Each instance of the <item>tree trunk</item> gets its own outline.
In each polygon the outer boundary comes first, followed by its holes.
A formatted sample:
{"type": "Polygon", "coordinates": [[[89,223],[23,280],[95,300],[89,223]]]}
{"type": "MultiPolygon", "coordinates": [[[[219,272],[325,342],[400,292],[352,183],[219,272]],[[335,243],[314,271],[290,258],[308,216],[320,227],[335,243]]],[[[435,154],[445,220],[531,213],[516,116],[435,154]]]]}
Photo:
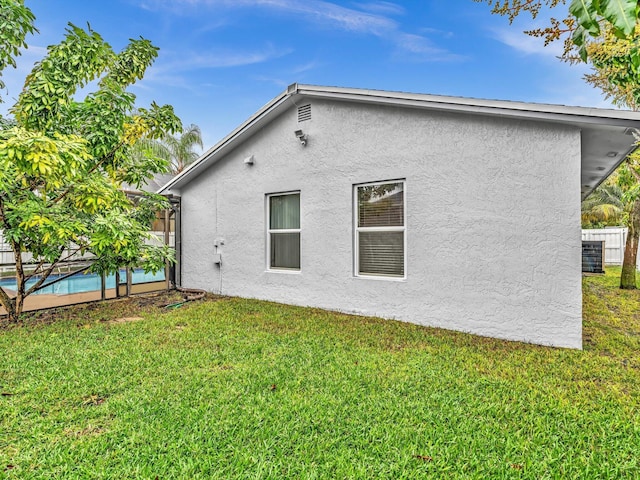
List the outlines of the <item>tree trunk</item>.
{"type": "Polygon", "coordinates": [[[16,323],[18,322],[23,311],[25,295],[25,282],[24,267],[22,261],[20,245],[12,240],[11,244],[14,255],[16,267],[16,279],[17,287],[16,296],[12,298],[0,287],[0,302],[7,312],[9,322],[16,323]]]}
{"type": "Polygon", "coordinates": [[[14,323],[18,321],[19,315],[16,309],[16,299],[9,296],[1,286],[0,288],[0,303],[4,308],[7,313],[8,318],[9,322],[13,322],[14,323]]]}
{"type": "Polygon", "coordinates": [[[634,201],[629,218],[628,233],[626,241],[623,264],[620,282],[620,289],[636,289],[636,270],[638,245],[640,234],[640,199],[634,201]]]}

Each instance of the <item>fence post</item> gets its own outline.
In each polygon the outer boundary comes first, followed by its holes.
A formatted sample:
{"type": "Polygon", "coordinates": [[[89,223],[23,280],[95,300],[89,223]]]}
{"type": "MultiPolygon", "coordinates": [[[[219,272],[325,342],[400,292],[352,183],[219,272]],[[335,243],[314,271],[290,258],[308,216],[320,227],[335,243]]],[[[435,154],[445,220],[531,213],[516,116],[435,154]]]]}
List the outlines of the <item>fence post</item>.
{"type": "MultiPolygon", "coordinates": [[[[167,247],[170,243],[170,209],[164,209],[164,243],[167,247]]],[[[170,265],[168,261],[165,264],[165,276],[166,290],[170,290],[170,265]]]]}
{"type": "Polygon", "coordinates": [[[128,298],[131,294],[132,286],[132,272],[131,267],[126,267],[126,295],[128,298]]]}

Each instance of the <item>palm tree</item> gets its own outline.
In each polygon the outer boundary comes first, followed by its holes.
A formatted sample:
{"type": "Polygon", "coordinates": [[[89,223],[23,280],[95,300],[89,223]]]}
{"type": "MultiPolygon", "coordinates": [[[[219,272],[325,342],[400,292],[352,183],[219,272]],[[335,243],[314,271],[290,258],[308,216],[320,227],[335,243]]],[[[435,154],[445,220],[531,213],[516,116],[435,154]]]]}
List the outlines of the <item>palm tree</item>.
{"type": "Polygon", "coordinates": [[[599,187],[582,203],[581,214],[583,226],[594,225],[610,225],[614,222],[626,225],[628,229],[620,282],[620,289],[636,289],[637,252],[640,241],[640,174],[637,170],[639,166],[640,156],[634,152],[622,163],[618,169],[607,182],[599,187]]]}
{"type": "Polygon", "coordinates": [[[161,139],[161,143],[167,150],[168,156],[171,161],[172,173],[177,174],[181,172],[198,158],[200,154],[193,150],[195,146],[203,147],[201,132],[200,128],[196,124],[192,124],[185,128],[179,136],[167,135],[161,139]]]}
{"type": "Polygon", "coordinates": [[[597,228],[606,225],[610,225],[624,223],[627,212],[625,210],[626,206],[623,201],[623,191],[620,186],[612,181],[608,182],[600,186],[589,195],[590,196],[581,203],[581,220],[583,228],[597,228]]]}

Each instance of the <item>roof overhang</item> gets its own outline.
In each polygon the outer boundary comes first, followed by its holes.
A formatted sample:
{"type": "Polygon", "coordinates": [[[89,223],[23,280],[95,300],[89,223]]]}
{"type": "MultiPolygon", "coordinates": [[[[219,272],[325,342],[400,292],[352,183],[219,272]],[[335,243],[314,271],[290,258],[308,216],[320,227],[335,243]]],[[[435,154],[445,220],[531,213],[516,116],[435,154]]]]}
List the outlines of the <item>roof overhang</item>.
{"type": "Polygon", "coordinates": [[[550,122],[576,127],[582,131],[581,188],[582,199],[587,197],[635,148],[634,128],[640,130],[640,114],[632,111],[555,105],[406,93],[359,89],[292,84],[286,90],[263,107],[245,122],[207,151],[195,162],[161,188],[158,193],[167,193],[178,191],[200,172],[207,168],[289,107],[291,99],[295,97],[330,99],[338,101],[359,102],[448,112],[550,122]]]}

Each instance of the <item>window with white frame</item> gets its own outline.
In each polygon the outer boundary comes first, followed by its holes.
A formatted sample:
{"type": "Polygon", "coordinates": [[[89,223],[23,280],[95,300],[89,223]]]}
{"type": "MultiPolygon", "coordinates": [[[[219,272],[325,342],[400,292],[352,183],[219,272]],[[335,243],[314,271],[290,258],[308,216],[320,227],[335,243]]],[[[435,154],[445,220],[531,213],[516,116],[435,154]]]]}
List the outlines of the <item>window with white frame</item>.
{"type": "Polygon", "coordinates": [[[267,196],[268,201],[267,210],[268,219],[267,240],[268,269],[300,270],[300,191],[280,194],[272,194],[267,196]]]}
{"type": "Polygon", "coordinates": [[[405,198],[405,180],[394,180],[394,181],[380,182],[358,185],[354,186],[355,234],[355,272],[357,276],[371,276],[405,278],[405,247],[406,243],[405,198]]]}

